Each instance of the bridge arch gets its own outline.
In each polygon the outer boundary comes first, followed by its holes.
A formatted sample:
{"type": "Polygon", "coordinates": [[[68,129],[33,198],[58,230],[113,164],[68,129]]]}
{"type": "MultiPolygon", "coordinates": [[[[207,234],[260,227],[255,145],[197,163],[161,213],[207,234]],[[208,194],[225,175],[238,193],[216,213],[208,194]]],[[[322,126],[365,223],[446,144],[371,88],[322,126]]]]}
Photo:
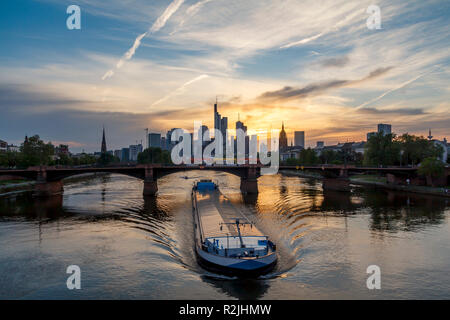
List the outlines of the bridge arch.
{"type": "Polygon", "coordinates": [[[240,178],[246,177],[244,173],[236,167],[226,167],[222,166],[218,167],[212,166],[188,167],[179,167],[173,166],[175,167],[155,168],[154,169],[156,179],[158,179],[175,173],[191,171],[210,171],[223,172],[231,174],[240,178]]]}
{"type": "Polygon", "coordinates": [[[51,182],[54,181],[61,181],[70,178],[87,175],[90,174],[98,174],[96,173],[105,174],[113,174],[122,175],[135,178],[140,180],[144,180],[145,177],[143,175],[129,172],[122,172],[102,171],[97,171],[89,173],[84,173],[76,172],[58,175],[50,175],[50,177],[46,180],[51,182]]]}

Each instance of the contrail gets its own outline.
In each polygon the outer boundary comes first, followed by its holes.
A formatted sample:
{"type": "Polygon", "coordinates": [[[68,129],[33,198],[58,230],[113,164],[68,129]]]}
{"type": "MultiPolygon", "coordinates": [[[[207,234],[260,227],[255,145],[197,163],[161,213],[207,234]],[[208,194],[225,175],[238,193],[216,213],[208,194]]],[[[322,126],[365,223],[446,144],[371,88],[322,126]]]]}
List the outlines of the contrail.
{"type": "MultiPolygon", "coordinates": [[[[126,61],[131,59],[134,55],[136,51],[139,47],[141,43],[142,39],[148,35],[158,31],[163,27],[164,27],[169,18],[177,11],[182,4],[183,4],[184,0],[174,0],[165,10],[162,15],[158,17],[158,18],[149,29],[148,31],[138,36],[135,40],[133,45],[116,64],[116,69],[121,68],[126,61]]],[[[102,80],[104,80],[114,75],[114,70],[111,69],[103,75],[102,80]]]]}
{"type": "Polygon", "coordinates": [[[209,2],[214,1],[212,0],[201,0],[196,3],[190,6],[186,11],[187,17],[186,17],[181,21],[176,29],[169,34],[172,35],[178,31],[180,30],[180,29],[184,24],[187,18],[194,16],[203,6],[209,2]]]}
{"type": "Polygon", "coordinates": [[[107,71],[104,75],[103,74],[102,80],[104,80],[108,78],[113,76],[114,75],[114,71],[112,70],[107,71]]]}
{"type": "Polygon", "coordinates": [[[417,76],[407,81],[402,83],[396,87],[389,90],[385,92],[379,96],[356,107],[356,108],[352,110],[358,110],[381,99],[387,95],[393,92],[403,88],[415,81],[432,72],[430,71],[417,76]]]}
{"type": "Polygon", "coordinates": [[[120,69],[126,60],[130,60],[134,55],[137,49],[140,45],[141,44],[141,40],[147,35],[147,32],[145,32],[137,37],[132,47],[124,54],[123,58],[120,59],[116,65],[116,68],[120,69]]]}
{"type": "Polygon", "coordinates": [[[280,47],[280,49],[290,48],[291,47],[296,46],[307,43],[316,39],[322,36],[324,34],[322,33],[312,36],[308,38],[303,39],[299,41],[289,43],[280,47]]]}
{"type": "Polygon", "coordinates": [[[208,75],[204,74],[203,74],[185,83],[181,86],[169,94],[155,102],[150,106],[154,106],[163,102],[167,100],[172,97],[182,93],[186,87],[196,82],[209,77],[208,75]]]}
{"type": "Polygon", "coordinates": [[[183,4],[184,0],[174,0],[166,9],[162,15],[158,18],[149,30],[150,34],[158,31],[165,25],[167,21],[179,8],[182,4],[183,4]]]}
{"type": "Polygon", "coordinates": [[[302,39],[302,40],[289,43],[280,47],[280,49],[284,49],[305,44],[318,38],[330,32],[333,32],[338,31],[341,26],[350,21],[359,13],[355,12],[355,13],[347,15],[344,19],[341,20],[332,27],[325,29],[325,31],[310,37],[302,39]]]}
{"type": "Polygon", "coordinates": [[[192,5],[185,11],[191,16],[197,13],[200,9],[203,6],[207,3],[212,1],[214,0],[203,0],[199,1],[193,5],[192,5]]]}

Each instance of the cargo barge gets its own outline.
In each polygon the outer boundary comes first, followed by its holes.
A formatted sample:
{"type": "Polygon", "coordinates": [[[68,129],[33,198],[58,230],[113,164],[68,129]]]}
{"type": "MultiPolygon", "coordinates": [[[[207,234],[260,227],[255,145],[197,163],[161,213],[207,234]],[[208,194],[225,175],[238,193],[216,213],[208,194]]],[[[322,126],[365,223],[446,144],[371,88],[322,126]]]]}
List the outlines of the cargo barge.
{"type": "Polygon", "coordinates": [[[227,201],[220,192],[216,184],[210,180],[200,180],[194,184],[192,191],[192,206],[194,218],[195,250],[199,264],[206,269],[215,272],[236,276],[255,277],[270,272],[277,263],[276,245],[266,236],[236,208],[227,204],[228,213],[224,212],[222,205],[227,201]]]}

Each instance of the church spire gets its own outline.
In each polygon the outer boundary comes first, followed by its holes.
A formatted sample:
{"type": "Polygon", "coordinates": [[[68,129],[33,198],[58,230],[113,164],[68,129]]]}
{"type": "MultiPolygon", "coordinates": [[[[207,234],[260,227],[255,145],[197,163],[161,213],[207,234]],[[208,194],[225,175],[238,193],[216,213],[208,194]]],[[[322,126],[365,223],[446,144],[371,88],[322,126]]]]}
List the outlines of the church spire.
{"type": "Polygon", "coordinates": [[[103,134],[102,139],[101,152],[102,154],[106,154],[107,152],[106,142],[105,135],[105,129],[103,125],[103,134]]]}
{"type": "Polygon", "coordinates": [[[287,136],[284,127],[284,120],[282,123],[282,130],[280,131],[279,138],[279,147],[280,151],[283,151],[287,149],[288,145],[287,136]]]}

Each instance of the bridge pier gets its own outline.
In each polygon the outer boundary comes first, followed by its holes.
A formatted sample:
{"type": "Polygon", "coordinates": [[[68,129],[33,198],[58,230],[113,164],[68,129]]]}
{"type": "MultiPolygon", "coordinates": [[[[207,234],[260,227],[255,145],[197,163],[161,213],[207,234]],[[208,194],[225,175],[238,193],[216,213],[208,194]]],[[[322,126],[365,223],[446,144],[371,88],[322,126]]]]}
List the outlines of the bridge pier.
{"type": "Polygon", "coordinates": [[[52,182],[38,182],[34,185],[33,196],[40,197],[49,197],[63,193],[63,185],[62,181],[54,181],[52,182]]]}
{"type": "Polygon", "coordinates": [[[157,183],[156,181],[148,181],[144,180],[144,184],[143,195],[146,196],[155,196],[158,190],[157,183]]]}
{"type": "Polygon", "coordinates": [[[249,179],[241,178],[240,188],[242,193],[250,194],[254,194],[258,193],[258,189],[257,180],[255,179],[249,179]]]}
{"type": "Polygon", "coordinates": [[[256,167],[248,167],[245,171],[244,175],[241,178],[240,188],[242,193],[247,194],[254,194],[258,193],[258,186],[257,182],[258,172],[256,167]]]}
{"type": "Polygon", "coordinates": [[[35,185],[34,184],[33,196],[38,197],[50,197],[54,195],[62,194],[63,192],[63,184],[61,180],[55,181],[47,181],[47,173],[45,169],[40,169],[37,175],[37,179],[35,185]]]}
{"type": "Polygon", "coordinates": [[[158,190],[157,184],[157,180],[156,180],[153,168],[147,166],[145,169],[145,175],[144,182],[143,195],[146,196],[155,196],[158,190]]]}
{"type": "Polygon", "coordinates": [[[343,191],[347,192],[350,191],[350,180],[346,178],[325,178],[324,177],[322,187],[323,185],[323,190],[343,191]]]}
{"type": "Polygon", "coordinates": [[[341,170],[340,168],[339,177],[343,178],[347,178],[348,176],[348,169],[346,168],[342,168],[341,170]]]}

